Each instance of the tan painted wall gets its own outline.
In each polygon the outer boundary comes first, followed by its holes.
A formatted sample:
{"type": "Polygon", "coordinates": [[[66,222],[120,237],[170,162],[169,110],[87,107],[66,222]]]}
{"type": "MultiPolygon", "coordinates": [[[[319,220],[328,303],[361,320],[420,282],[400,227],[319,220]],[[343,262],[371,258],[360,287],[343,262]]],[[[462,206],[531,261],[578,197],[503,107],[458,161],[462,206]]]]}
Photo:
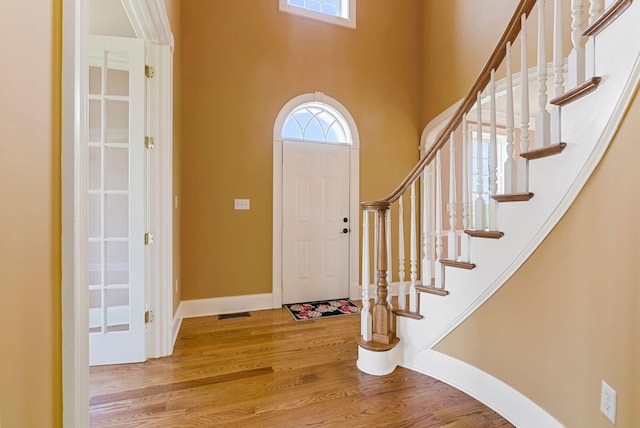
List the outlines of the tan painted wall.
{"type": "Polygon", "coordinates": [[[358,3],[358,27],[355,31],[278,12],[278,1],[232,0],[192,0],[181,3],[182,83],[181,188],[182,198],[182,299],[192,299],[271,292],[272,233],[272,153],[274,120],[284,104],[299,94],[321,91],[344,104],[356,120],[361,140],[360,200],[382,197],[394,187],[418,159],[417,146],[422,125],[419,121],[419,69],[421,0],[402,0],[402,7],[386,0],[369,0],[358,3]],[[233,210],[233,198],[251,198],[251,210],[247,212],[233,210]],[[377,168],[385,168],[385,174],[376,175],[377,168]]]}
{"type": "Polygon", "coordinates": [[[178,198],[178,209],[174,203],[173,220],[173,267],[174,275],[172,288],[173,290],[173,309],[174,315],[177,310],[181,299],[181,289],[175,287],[176,280],[180,281],[181,263],[180,265],[182,247],[181,242],[180,223],[181,225],[181,197],[180,193],[181,183],[181,146],[182,124],[182,116],[181,112],[182,100],[181,51],[181,33],[180,6],[181,2],[177,0],[165,0],[165,4],[169,18],[172,32],[174,36],[173,71],[173,168],[173,195],[178,198]]]}
{"type": "Polygon", "coordinates": [[[640,178],[637,160],[640,155],[637,136],[640,132],[640,97],[637,96],[605,158],[562,220],[518,272],[481,308],[437,346],[437,350],[460,359],[493,375],[524,393],[568,427],[608,427],[612,426],[599,411],[600,382],[602,378],[618,392],[618,427],[640,427],[640,372],[637,365],[640,360],[640,275],[637,265],[640,255],[640,229],[637,214],[640,209],[640,197],[636,188],[640,178]]]}
{"type": "Polygon", "coordinates": [[[423,65],[422,106],[421,119],[425,125],[441,112],[466,95],[486,62],[503,32],[519,1],[515,0],[425,0],[423,6],[423,65]]]}
{"type": "Polygon", "coordinates": [[[60,169],[60,72],[61,2],[45,0],[26,3],[20,0],[3,1],[0,17],[0,51],[3,55],[0,70],[0,193],[2,200],[0,211],[0,315],[1,334],[0,371],[0,424],[4,427],[60,427],[62,423],[61,380],[61,338],[60,169]]]}

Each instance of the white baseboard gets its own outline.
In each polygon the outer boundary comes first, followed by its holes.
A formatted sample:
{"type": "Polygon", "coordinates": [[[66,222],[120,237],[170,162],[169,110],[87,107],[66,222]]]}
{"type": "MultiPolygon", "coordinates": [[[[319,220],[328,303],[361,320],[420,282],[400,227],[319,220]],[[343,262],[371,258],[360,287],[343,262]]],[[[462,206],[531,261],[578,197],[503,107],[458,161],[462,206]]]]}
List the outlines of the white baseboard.
{"type": "Polygon", "coordinates": [[[180,318],[187,318],[216,315],[240,312],[273,309],[272,293],[266,293],[264,294],[246,295],[204,299],[184,300],[180,303],[177,314],[180,314],[180,318]]]}
{"type": "Polygon", "coordinates": [[[172,327],[172,343],[171,348],[173,352],[173,350],[179,333],[183,318],[182,313],[182,304],[179,304],[178,308],[175,313],[173,318],[172,327]]]}
{"type": "Polygon", "coordinates": [[[514,425],[521,428],[563,428],[562,424],[534,402],[512,387],[483,371],[462,361],[432,350],[421,352],[407,364],[401,363],[403,367],[417,371],[442,381],[456,388],[478,400],[498,413],[514,425]]]}

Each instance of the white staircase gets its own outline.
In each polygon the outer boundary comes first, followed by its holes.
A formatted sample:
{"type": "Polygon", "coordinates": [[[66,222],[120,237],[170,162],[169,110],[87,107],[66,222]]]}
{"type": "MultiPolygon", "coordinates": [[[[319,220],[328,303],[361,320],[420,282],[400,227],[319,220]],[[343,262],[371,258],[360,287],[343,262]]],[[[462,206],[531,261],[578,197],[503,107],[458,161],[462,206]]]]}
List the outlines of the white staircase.
{"type": "MultiPolygon", "coordinates": [[[[472,366],[433,350],[434,346],[475,311],[512,276],[540,244],[571,205],[605,153],[640,82],[640,2],[628,0],[584,2],[573,0],[571,17],[560,17],[561,1],[522,1],[496,52],[506,48],[504,55],[494,54],[467,98],[462,103],[430,150],[402,184],[389,197],[364,204],[363,297],[367,309],[364,313],[357,367],[370,374],[383,375],[402,365],[442,380],[479,399],[519,427],[548,427],[561,426],[552,416],[510,386],[472,366]],[[531,9],[538,11],[529,18],[538,20],[539,36],[545,32],[542,10],[556,17],[551,36],[555,41],[556,51],[553,56],[538,50],[537,111],[529,112],[527,79],[514,79],[512,63],[503,64],[501,56],[511,61],[510,42],[528,44],[519,29],[531,9]],[[505,115],[507,155],[502,169],[498,168],[496,109],[505,115]],[[489,158],[483,163],[472,156],[476,130],[488,134],[489,158]],[[506,73],[507,90],[497,97],[492,70],[506,73]],[[565,63],[561,34],[572,32],[573,48],[565,63]],[[389,287],[400,290],[398,309],[391,306],[389,287]],[[524,135],[528,128],[535,129],[529,142],[516,138],[514,128],[524,135]],[[589,25],[577,23],[580,10],[591,14],[589,25]],[[514,93],[521,103],[514,108],[510,101],[514,93]],[[584,47],[576,32],[587,34],[584,47]],[[369,240],[369,226],[373,221],[374,239],[369,240]],[[551,73],[543,74],[551,56],[551,73]],[[558,91],[560,74],[566,90],[558,91]],[[390,229],[400,238],[392,244],[390,229]],[[500,169],[504,176],[502,185],[496,171],[500,169]],[[507,195],[500,195],[500,187],[507,189],[507,195]],[[377,277],[377,286],[367,279],[377,277]],[[568,63],[568,71],[557,65],[568,63]],[[368,211],[376,211],[371,222],[368,211]],[[487,180],[476,180],[483,173],[487,180]],[[514,87],[508,82],[520,80],[514,87]]],[[[521,60],[522,70],[528,71],[527,61],[521,60]]]]}

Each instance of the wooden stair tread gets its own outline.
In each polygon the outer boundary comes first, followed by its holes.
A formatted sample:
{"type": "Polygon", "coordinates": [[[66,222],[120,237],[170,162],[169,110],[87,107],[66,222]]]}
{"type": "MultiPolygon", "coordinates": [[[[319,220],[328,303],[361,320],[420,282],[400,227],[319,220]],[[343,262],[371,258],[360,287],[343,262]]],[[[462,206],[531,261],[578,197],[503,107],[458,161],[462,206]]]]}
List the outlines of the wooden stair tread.
{"type": "Polygon", "coordinates": [[[415,289],[419,292],[437,295],[441,296],[445,296],[449,294],[449,291],[442,289],[436,288],[432,282],[432,284],[426,285],[417,285],[416,284],[415,289]]]}
{"type": "Polygon", "coordinates": [[[447,259],[439,259],[440,263],[446,266],[470,270],[475,268],[477,266],[473,263],[447,259]]]}
{"type": "Polygon", "coordinates": [[[504,232],[499,231],[483,230],[464,230],[464,232],[468,235],[472,237],[484,238],[493,239],[500,239],[503,235],[504,237],[504,232]]]}
{"type": "Polygon", "coordinates": [[[562,95],[558,97],[554,98],[549,101],[551,105],[563,106],[568,104],[582,97],[595,90],[598,86],[601,80],[601,77],[597,76],[593,77],[582,84],[566,92],[562,95]]]}
{"type": "Polygon", "coordinates": [[[515,202],[528,201],[535,195],[530,192],[528,193],[503,194],[497,195],[493,195],[492,198],[498,202],[515,202]]]}
{"type": "Polygon", "coordinates": [[[399,338],[395,337],[389,344],[379,343],[381,342],[367,341],[363,340],[361,336],[358,336],[356,339],[357,344],[365,349],[376,352],[382,352],[390,350],[394,348],[399,342],[399,338]]]}
{"type": "Polygon", "coordinates": [[[403,310],[397,309],[392,311],[397,316],[404,317],[417,320],[420,320],[424,318],[421,314],[409,311],[410,310],[403,310]]]}
{"type": "Polygon", "coordinates": [[[563,142],[546,147],[525,152],[520,154],[521,157],[530,160],[542,158],[552,156],[561,153],[567,145],[565,142],[563,142]]]}
{"type": "Polygon", "coordinates": [[[606,9],[600,17],[599,17],[583,31],[583,36],[594,36],[600,33],[605,28],[622,14],[631,4],[633,0],[616,0],[610,7],[606,9]]]}

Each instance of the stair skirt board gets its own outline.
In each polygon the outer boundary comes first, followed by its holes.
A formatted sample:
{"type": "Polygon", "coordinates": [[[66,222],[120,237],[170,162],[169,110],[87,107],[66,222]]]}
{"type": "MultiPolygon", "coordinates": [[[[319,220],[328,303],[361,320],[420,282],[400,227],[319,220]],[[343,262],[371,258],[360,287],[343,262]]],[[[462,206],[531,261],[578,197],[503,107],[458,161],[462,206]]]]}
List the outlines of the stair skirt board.
{"type": "MultiPolygon", "coordinates": [[[[518,392],[507,393],[502,402],[492,402],[496,383],[487,381],[487,374],[454,377],[450,372],[452,364],[460,369],[463,362],[454,363],[443,356],[436,358],[432,348],[474,312],[516,272],[550,232],[573,203],[606,152],[638,88],[640,75],[640,2],[635,2],[608,29],[597,36],[596,74],[603,77],[599,88],[583,98],[562,108],[562,140],[568,143],[562,155],[541,159],[530,164],[529,180],[530,190],[537,196],[525,204],[500,204],[500,230],[506,234],[500,240],[472,239],[471,250],[476,267],[473,271],[445,268],[446,287],[451,293],[445,298],[428,294],[420,295],[420,312],[425,317],[420,321],[397,317],[397,334],[400,339],[397,365],[423,372],[445,381],[479,399],[507,418],[512,417],[518,427],[556,426],[543,423],[533,423],[516,415],[522,402],[518,392]],[[623,48],[619,46],[621,33],[625,35],[623,48]],[[626,55],[618,55],[622,49],[626,55]]],[[[469,367],[468,372],[481,371],[469,367]]]]}
{"type": "Polygon", "coordinates": [[[416,361],[410,361],[404,367],[427,375],[444,382],[458,389],[481,402],[495,411],[515,426],[523,428],[560,428],[564,426],[543,409],[524,395],[505,383],[481,370],[466,363],[433,350],[422,353],[416,361]]]}

